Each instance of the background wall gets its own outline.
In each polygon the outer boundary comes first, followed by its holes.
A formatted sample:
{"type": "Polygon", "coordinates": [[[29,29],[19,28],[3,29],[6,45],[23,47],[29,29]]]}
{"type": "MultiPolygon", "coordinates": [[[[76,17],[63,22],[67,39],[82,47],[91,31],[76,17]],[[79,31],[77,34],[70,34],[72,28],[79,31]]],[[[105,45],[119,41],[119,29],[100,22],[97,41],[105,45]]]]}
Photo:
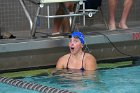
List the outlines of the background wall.
{"type": "MultiPolygon", "coordinates": [[[[0,0],[0,31],[22,31],[29,30],[29,24],[22,8],[19,2],[19,0],[0,0]]],[[[134,0],[134,2],[133,7],[128,19],[128,22],[140,21],[140,12],[139,14],[140,6],[140,0],[134,0]]],[[[90,20],[92,19],[94,18],[87,18],[87,25],[91,25],[98,24],[102,23],[101,17],[98,12],[98,14],[95,16],[94,20],[90,20]]],[[[35,11],[37,7],[31,3],[25,0],[25,2],[27,6],[27,8],[32,18],[34,17],[35,11]]],[[[105,18],[107,19],[108,13],[108,4],[107,0],[103,0],[102,6],[105,18]]],[[[117,12],[117,21],[120,18],[121,10],[122,12],[123,2],[125,0],[119,0],[119,2],[117,12]]],[[[46,28],[47,24],[47,21],[43,21],[46,19],[40,19],[39,21],[39,25],[42,29],[46,28]]],[[[51,12],[54,13],[55,13],[56,10],[58,6],[57,4],[53,4],[51,7],[51,12]]],[[[45,13],[48,11],[44,10],[41,12],[45,13]]],[[[81,19],[80,17],[79,19],[81,19]]],[[[53,20],[52,21],[53,23],[53,20]]]]}

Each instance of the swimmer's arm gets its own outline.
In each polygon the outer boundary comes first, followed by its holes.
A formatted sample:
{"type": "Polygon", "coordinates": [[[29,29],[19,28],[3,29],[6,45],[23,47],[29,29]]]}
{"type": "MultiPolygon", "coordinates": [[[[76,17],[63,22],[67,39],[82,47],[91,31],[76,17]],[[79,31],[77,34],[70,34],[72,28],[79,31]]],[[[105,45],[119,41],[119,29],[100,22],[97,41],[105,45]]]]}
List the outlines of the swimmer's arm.
{"type": "Polygon", "coordinates": [[[89,55],[86,59],[86,65],[85,70],[96,70],[97,67],[96,60],[92,55],[89,55]]]}
{"type": "Polygon", "coordinates": [[[63,69],[64,67],[64,61],[62,57],[60,58],[59,59],[57,63],[56,66],[57,69],[63,69]]]}

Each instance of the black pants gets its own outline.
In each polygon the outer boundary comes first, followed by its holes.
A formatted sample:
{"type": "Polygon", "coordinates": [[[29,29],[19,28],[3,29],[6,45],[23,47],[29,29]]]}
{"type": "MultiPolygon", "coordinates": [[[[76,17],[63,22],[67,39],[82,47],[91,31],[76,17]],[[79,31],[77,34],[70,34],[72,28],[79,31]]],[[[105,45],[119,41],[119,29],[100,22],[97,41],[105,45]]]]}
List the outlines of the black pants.
{"type": "Polygon", "coordinates": [[[97,9],[100,5],[101,7],[102,0],[86,0],[85,3],[85,9],[97,9]]]}

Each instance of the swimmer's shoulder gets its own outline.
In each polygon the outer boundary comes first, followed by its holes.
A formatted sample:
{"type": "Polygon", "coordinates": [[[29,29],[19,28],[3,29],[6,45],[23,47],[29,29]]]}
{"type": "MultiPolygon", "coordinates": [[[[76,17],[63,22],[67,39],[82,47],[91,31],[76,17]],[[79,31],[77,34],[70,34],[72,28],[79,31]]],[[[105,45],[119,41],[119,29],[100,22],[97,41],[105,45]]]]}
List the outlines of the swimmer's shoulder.
{"type": "Polygon", "coordinates": [[[85,56],[85,63],[86,67],[85,65],[86,68],[84,69],[89,70],[96,70],[97,66],[96,60],[94,56],[92,54],[88,53],[86,53],[85,56]]]}
{"type": "Polygon", "coordinates": [[[58,62],[64,63],[67,62],[68,58],[69,58],[70,54],[65,54],[67,55],[63,55],[63,56],[59,58],[58,62]]]}
{"type": "Polygon", "coordinates": [[[67,54],[59,58],[56,66],[58,68],[65,68],[69,57],[70,55],[71,54],[67,54]]]}

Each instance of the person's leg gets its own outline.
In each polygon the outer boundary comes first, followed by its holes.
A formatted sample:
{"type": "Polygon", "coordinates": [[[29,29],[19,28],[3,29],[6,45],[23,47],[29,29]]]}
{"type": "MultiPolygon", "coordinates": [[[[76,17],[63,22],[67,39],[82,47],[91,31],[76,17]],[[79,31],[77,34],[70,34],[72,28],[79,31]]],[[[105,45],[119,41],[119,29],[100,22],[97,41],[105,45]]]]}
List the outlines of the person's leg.
{"type": "Polygon", "coordinates": [[[127,19],[132,5],[133,1],[134,0],[124,0],[124,6],[122,15],[121,19],[119,23],[119,28],[125,29],[129,28],[128,27],[126,24],[127,19]]]}
{"type": "MultiPolygon", "coordinates": [[[[55,18],[54,21],[53,30],[52,31],[53,33],[57,33],[60,32],[60,28],[63,28],[63,32],[69,32],[70,29],[69,20],[68,18],[55,18]]],[[[70,12],[73,11],[74,5],[74,3],[70,2],[66,2],[68,3],[64,3],[65,7],[66,7],[66,9],[67,7],[70,12]]],[[[64,8],[63,10],[64,7],[60,6],[59,7],[59,8],[56,13],[56,15],[61,15],[59,14],[63,15],[64,13],[64,8]]]]}
{"type": "MultiPolygon", "coordinates": [[[[63,19],[64,18],[54,18],[54,23],[52,31],[52,34],[59,33],[60,33],[60,29],[62,25],[63,19]]],[[[56,10],[56,15],[63,15],[64,13],[65,12],[61,9],[63,9],[60,5],[57,11],[56,10]]]]}
{"type": "Polygon", "coordinates": [[[109,26],[109,30],[115,30],[116,29],[115,18],[115,14],[118,1],[119,0],[108,0],[109,8],[109,19],[108,17],[109,21],[108,26],[109,26]]]}
{"type": "Polygon", "coordinates": [[[62,23],[62,27],[63,33],[69,33],[70,31],[70,23],[68,18],[64,18],[63,22],[62,23]]]}
{"type": "MultiPolygon", "coordinates": [[[[62,27],[63,29],[64,34],[65,33],[69,33],[70,31],[70,25],[69,18],[64,18],[62,25],[63,25],[62,27]]],[[[69,11],[69,12],[73,12],[74,10],[74,3],[70,2],[66,2],[68,3],[64,3],[65,7],[67,7],[69,11]]]]}

